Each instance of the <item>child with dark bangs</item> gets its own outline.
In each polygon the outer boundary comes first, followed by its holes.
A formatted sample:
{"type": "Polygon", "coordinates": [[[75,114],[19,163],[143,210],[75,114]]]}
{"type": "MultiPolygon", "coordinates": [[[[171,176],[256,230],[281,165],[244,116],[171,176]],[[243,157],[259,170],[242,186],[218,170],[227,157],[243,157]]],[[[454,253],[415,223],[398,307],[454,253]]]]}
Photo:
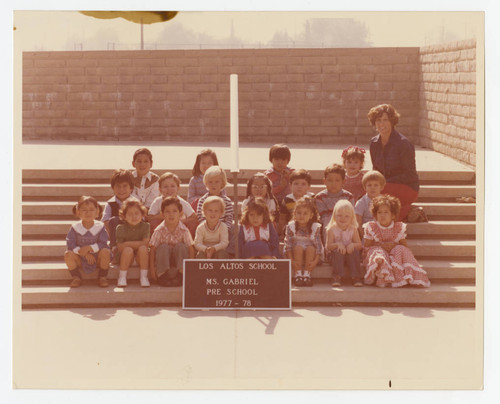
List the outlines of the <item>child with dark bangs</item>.
{"type": "Polygon", "coordinates": [[[261,198],[254,198],[248,203],[241,220],[241,226],[239,230],[238,239],[239,254],[240,258],[275,259],[279,257],[279,241],[278,236],[270,217],[267,203],[261,198]]]}

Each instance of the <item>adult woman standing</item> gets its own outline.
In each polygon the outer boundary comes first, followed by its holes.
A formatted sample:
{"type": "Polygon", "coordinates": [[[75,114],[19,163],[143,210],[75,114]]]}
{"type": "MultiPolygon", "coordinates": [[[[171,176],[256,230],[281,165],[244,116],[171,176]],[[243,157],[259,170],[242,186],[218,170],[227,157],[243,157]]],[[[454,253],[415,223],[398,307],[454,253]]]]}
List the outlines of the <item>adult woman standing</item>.
{"type": "Polygon", "coordinates": [[[368,114],[368,118],[370,122],[374,127],[378,135],[372,138],[370,144],[370,153],[373,166],[373,169],[382,173],[386,179],[386,184],[382,193],[393,195],[399,199],[401,203],[401,207],[399,220],[405,219],[411,208],[411,204],[417,200],[419,188],[419,179],[416,171],[415,154],[415,149],[411,142],[403,135],[394,129],[398,123],[400,115],[392,105],[388,104],[383,104],[371,108],[368,114]]]}

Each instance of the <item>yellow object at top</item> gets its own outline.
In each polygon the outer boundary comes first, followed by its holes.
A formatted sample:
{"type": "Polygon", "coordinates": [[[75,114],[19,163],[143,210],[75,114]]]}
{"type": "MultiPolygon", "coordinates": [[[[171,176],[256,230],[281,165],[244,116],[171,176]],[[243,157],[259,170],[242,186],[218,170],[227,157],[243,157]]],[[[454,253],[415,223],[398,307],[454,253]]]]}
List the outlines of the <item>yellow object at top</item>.
{"type": "Polygon", "coordinates": [[[112,19],[120,17],[132,22],[137,23],[149,24],[166,21],[170,20],[176,16],[178,12],[176,11],[80,11],[82,14],[93,17],[103,19],[112,19]]]}

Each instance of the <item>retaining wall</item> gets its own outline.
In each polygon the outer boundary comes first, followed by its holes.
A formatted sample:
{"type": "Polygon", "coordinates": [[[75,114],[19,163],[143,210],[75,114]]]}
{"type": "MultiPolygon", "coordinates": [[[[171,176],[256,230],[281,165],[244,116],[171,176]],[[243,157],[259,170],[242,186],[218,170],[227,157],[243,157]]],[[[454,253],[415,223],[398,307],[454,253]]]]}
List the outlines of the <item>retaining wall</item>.
{"type": "Polygon", "coordinates": [[[229,141],[229,74],[239,74],[240,141],[274,143],[350,143],[365,144],[375,134],[366,117],[369,108],[380,103],[389,102],[396,105],[402,116],[399,129],[418,144],[419,48],[363,48],[359,49],[260,49],[136,51],[25,52],[23,56],[23,140],[100,140],[207,141],[229,141]]]}
{"type": "Polygon", "coordinates": [[[476,44],[473,40],[424,47],[420,49],[420,57],[421,69],[419,98],[420,102],[419,125],[419,140],[421,145],[443,153],[472,166],[476,166],[476,44]]]}

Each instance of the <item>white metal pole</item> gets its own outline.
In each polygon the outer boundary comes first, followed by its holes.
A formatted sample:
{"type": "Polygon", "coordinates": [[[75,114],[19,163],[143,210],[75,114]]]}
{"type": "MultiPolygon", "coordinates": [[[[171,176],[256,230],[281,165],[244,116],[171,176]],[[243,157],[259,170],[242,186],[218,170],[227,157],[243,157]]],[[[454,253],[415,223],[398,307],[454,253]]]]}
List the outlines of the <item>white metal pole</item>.
{"type": "Polygon", "coordinates": [[[230,171],[233,173],[233,178],[234,194],[233,198],[234,206],[234,233],[235,257],[239,259],[238,248],[238,183],[239,161],[239,133],[238,110],[238,74],[230,74],[230,141],[231,163],[230,171]]]}

